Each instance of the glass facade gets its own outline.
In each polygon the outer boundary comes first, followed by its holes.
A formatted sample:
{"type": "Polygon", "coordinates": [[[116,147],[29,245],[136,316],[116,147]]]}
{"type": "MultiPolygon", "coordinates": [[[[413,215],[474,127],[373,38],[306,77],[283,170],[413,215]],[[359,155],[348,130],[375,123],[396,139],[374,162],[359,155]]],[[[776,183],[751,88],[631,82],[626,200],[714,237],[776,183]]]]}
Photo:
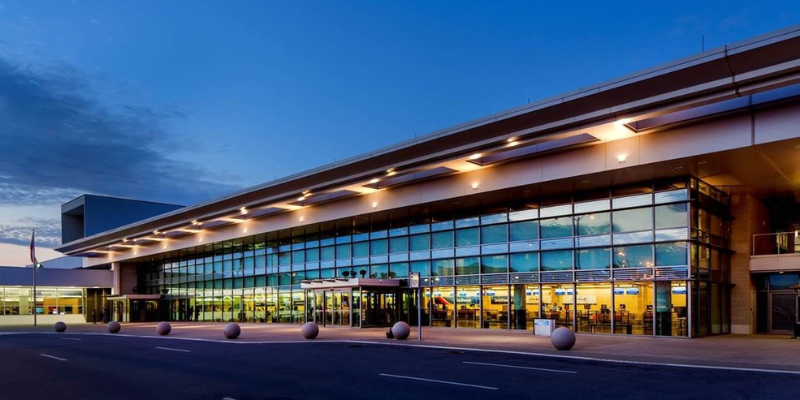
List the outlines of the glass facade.
{"type": "Polygon", "coordinates": [[[0,287],[0,316],[25,315],[33,315],[34,309],[37,314],[66,315],[83,314],[85,301],[85,290],[80,288],[38,287],[36,291],[35,304],[32,287],[0,287]]]}
{"type": "Polygon", "coordinates": [[[423,325],[485,329],[532,329],[534,318],[552,318],[560,325],[583,332],[673,336],[696,336],[729,332],[726,303],[729,289],[728,197],[699,180],[687,177],[666,182],[653,182],[572,195],[563,200],[539,199],[442,211],[434,207],[382,212],[262,234],[161,255],[137,264],[139,293],[160,294],[169,302],[170,318],[179,320],[296,323],[314,319],[319,310],[347,310],[350,326],[366,326],[366,318],[388,319],[367,314],[371,302],[391,304],[393,309],[416,308],[414,293],[403,289],[410,273],[420,273],[423,290],[423,325]],[[346,278],[400,279],[401,288],[392,298],[367,296],[354,290],[330,299],[302,290],[301,283],[346,278]]]}

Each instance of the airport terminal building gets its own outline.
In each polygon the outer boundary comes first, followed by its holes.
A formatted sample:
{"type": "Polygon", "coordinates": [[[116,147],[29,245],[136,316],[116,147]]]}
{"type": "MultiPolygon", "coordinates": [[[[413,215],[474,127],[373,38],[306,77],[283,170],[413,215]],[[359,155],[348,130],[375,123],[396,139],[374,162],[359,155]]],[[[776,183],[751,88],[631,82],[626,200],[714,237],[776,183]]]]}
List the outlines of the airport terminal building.
{"type": "Polygon", "coordinates": [[[67,255],[85,257],[85,267],[111,270],[112,283],[102,297],[119,322],[157,320],[298,323],[313,321],[325,326],[382,327],[400,320],[445,329],[495,329],[532,330],[536,318],[554,319],[557,325],[585,333],[693,337],[731,333],[790,333],[797,316],[800,267],[800,27],[794,27],[490,116],[192,206],[176,208],[93,234],[70,234],[57,250],[67,255]]]}

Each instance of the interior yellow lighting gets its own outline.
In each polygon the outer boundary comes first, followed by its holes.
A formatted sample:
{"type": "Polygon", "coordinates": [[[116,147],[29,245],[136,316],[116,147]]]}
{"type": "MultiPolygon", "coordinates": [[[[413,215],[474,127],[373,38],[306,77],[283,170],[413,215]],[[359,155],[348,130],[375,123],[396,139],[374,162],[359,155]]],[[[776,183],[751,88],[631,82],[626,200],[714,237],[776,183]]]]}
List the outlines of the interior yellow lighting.
{"type": "Polygon", "coordinates": [[[373,179],[372,179],[368,182],[371,184],[375,184],[379,182],[379,179],[375,178],[373,179]]]}
{"type": "Polygon", "coordinates": [[[617,157],[618,164],[619,163],[625,163],[627,159],[627,154],[619,154],[617,157]]]}
{"type": "Polygon", "coordinates": [[[471,160],[475,160],[482,157],[482,153],[475,153],[468,158],[471,160]]]}
{"type": "Polygon", "coordinates": [[[479,182],[476,181],[472,183],[471,186],[473,190],[477,189],[479,186],[479,182]]]}

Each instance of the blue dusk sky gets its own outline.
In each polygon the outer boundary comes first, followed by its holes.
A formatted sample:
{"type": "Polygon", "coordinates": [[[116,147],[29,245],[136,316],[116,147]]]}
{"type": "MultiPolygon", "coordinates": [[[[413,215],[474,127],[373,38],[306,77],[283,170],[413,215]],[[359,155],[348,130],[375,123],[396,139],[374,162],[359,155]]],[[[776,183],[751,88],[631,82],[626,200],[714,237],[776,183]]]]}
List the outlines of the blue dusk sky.
{"type": "Polygon", "coordinates": [[[41,260],[56,256],[51,248],[60,242],[60,204],[88,192],[187,205],[503,110],[700,52],[703,34],[708,49],[800,23],[800,2],[794,1],[436,1],[288,1],[0,0],[0,265],[25,265],[31,228],[38,229],[41,260]]]}

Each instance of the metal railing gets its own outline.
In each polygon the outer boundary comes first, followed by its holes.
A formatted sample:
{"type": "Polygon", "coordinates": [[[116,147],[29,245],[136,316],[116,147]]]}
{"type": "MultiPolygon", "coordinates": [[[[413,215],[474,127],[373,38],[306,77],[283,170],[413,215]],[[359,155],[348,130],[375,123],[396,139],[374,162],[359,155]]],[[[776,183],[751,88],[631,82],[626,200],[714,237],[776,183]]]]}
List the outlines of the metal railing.
{"type": "Polygon", "coordinates": [[[751,255],[768,255],[791,254],[800,254],[800,230],[795,231],[761,234],[754,234],[752,238],[752,251],[751,255]]]}

